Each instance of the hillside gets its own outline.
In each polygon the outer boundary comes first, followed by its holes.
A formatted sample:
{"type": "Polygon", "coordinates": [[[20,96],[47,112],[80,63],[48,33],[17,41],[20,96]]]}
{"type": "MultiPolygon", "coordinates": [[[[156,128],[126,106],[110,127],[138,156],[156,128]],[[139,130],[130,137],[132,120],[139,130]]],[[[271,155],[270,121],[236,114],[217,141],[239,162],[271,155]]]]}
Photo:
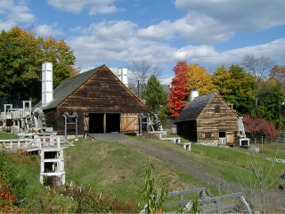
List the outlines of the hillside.
{"type": "MultiPolygon", "coordinates": [[[[143,204],[142,193],[144,186],[144,167],[151,162],[155,167],[155,176],[157,180],[157,185],[161,186],[164,181],[169,185],[169,191],[173,191],[198,187],[206,187],[210,189],[213,194],[217,195],[241,191],[245,192],[249,200],[257,207],[262,206],[259,191],[264,190],[270,194],[266,196],[274,200],[274,211],[284,209],[281,204],[284,204],[284,193],[277,188],[281,181],[279,178],[284,169],[284,164],[276,163],[269,161],[264,161],[264,157],[277,158],[281,158],[284,153],[284,145],[272,144],[264,145],[264,152],[257,153],[247,150],[239,148],[230,148],[210,147],[193,144],[191,152],[185,150],[181,147],[169,142],[146,138],[130,137],[127,139],[123,139],[115,141],[96,141],[90,138],[89,140],[81,139],[75,142],[76,146],[65,149],[65,159],[66,175],[67,181],[78,181],[83,184],[87,184],[107,194],[114,194],[124,200],[132,200],[143,204]]],[[[273,208],[266,207],[261,209],[269,210],[273,208]]]]}
{"type": "MultiPolygon", "coordinates": [[[[160,189],[163,183],[168,184],[168,192],[203,187],[208,188],[214,196],[243,191],[255,210],[267,212],[285,212],[284,205],[284,191],[277,188],[281,182],[280,176],[284,171],[284,163],[277,163],[266,159],[284,159],[285,145],[276,143],[259,145],[261,151],[257,153],[249,150],[236,147],[232,148],[214,147],[192,144],[192,151],[190,152],[177,145],[170,142],[151,138],[130,136],[114,139],[101,139],[93,140],[93,138],[73,140],[75,146],[64,149],[66,180],[66,184],[75,183],[89,187],[107,197],[115,197],[120,201],[117,205],[123,207],[127,206],[132,208],[119,209],[123,212],[130,210],[137,213],[144,205],[143,196],[145,167],[151,164],[155,166],[154,174],[156,181],[156,188],[160,189]]],[[[36,212],[40,210],[44,212],[55,212],[55,207],[61,207],[67,212],[74,211],[75,201],[55,195],[46,188],[41,188],[38,181],[39,171],[39,159],[34,155],[27,155],[22,152],[11,156],[13,161],[3,165],[0,169],[4,176],[8,177],[18,184],[25,180],[27,184],[26,190],[20,186],[16,187],[17,194],[23,195],[25,190],[27,197],[25,208],[30,212],[36,212]],[[59,204],[54,207],[54,203],[59,204]]],[[[4,164],[5,158],[0,159],[4,164]]]]}

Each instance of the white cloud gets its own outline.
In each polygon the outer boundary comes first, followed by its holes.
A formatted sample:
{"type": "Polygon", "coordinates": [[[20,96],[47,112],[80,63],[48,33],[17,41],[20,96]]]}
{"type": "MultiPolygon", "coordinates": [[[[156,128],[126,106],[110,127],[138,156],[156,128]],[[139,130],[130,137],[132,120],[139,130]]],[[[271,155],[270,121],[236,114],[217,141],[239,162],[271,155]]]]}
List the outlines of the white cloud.
{"type": "MultiPolygon", "coordinates": [[[[167,21],[160,22],[158,25],[154,25],[143,29],[139,29],[138,25],[130,21],[106,21],[98,23],[93,23],[86,28],[78,27],[73,30],[80,34],[78,37],[70,38],[68,42],[75,51],[77,62],[82,67],[101,64],[112,61],[129,63],[134,60],[138,60],[147,59],[156,63],[162,67],[169,63],[174,65],[180,60],[185,60],[190,63],[197,63],[203,65],[207,65],[218,66],[224,64],[239,64],[245,55],[264,56],[276,61],[276,64],[282,64],[285,57],[283,51],[280,47],[284,47],[284,39],[278,40],[265,44],[241,48],[220,52],[211,44],[215,41],[226,41],[235,33],[229,30],[227,26],[219,24],[219,28],[215,27],[218,25],[217,21],[206,16],[195,13],[189,14],[185,17],[177,20],[173,22],[167,21]],[[185,38],[189,40],[179,47],[175,47],[171,45],[173,41],[178,40],[187,41],[185,38]],[[205,44],[210,43],[207,45],[195,45],[189,42],[194,41],[204,41],[205,44]]],[[[118,66],[125,66],[121,64],[118,66]]]]}
{"type": "Polygon", "coordinates": [[[227,41],[234,36],[236,32],[254,32],[285,24],[285,13],[279,8],[284,8],[285,4],[284,0],[276,0],[272,1],[264,0],[237,1],[225,0],[190,0],[176,0],[175,4],[177,8],[182,9],[187,11],[187,15],[179,19],[173,21],[165,20],[155,25],[152,25],[139,30],[139,35],[148,39],[163,40],[179,40],[183,39],[193,43],[193,42],[203,44],[214,44],[227,41]]]}
{"type": "Polygon", "coordinates": [[[190,0],[176,0],[175,5],[177,8],[185,10],[189,12],[193,12],[194,11],[200,14],[203,14],[215,20],[219,23],[223,23],[229,27],[229,29],[234,29],[238,31],[251,32],[260,30],[268,28],[285,24],[285,17],[284,12],[281,8],[285,8],[285,4],[284,0],[275,0],[271,1],[265,0],[246,0],[242,1],[224,0],[190,0]]]}
{"type": "Polygon", "coordinates": [[[48,4],[57,9],[63,11],[70,12],[76,14],[80,14],[83,10],[87,10],[88,11],[88,15],[103,14],[108,14],[117,12],[117,9],[115,5],[112,4],[116,1],[114,0],[48,0],[48,4]]]}
{"type": "Polygon", "coordinates": [[[35,30],[37,34],[38,35],[44,37],[54,37],[59,35],[63,35],[64,34],[61,30],[57,28],[57,24],[53,24],[55,25],[40,25],[36,26],[35,30]]]}
{"type": "Polygon", "coordinates": [[[185,60],[189,63],[196,63],[204,65],[210,65],[215,66],[237,64],[241,64],[245,55],[252,55],[256,57],[264,57],[272,60],[276,64],[280,65],[284,65],[285,51],[284,53],[285,42],[285,38],[273,41],[269,43],[252,46],[241,48],[234,49],[221,52],[218,52],[214,47],[210,46],[186,46],[177,50],[174,55],[174,59],[179,60],[185,60]]]}
{"type": "Polygon", "coordinates": [[[190,46],[186,46],[177,50],[176,51],[173,56],[174,60],[178,61],[181,60],[188,60],[192,62],[202,58],[205,57],[213,56],[217,55],[217,53],[214,48],[215,47],[203,45],[199,46],[188,45],[190,46]]]}
{"type": "Polygon", "coordinates": [[[208,44],[226,41],[235,34],[228,26],[227,26],[217,20],[207,16],[195,12],[191,12],[184,17],[176,20],[172,22],[168,21],[163,21],[156,25],[153,25],[143,29],[139,29],[139,35],[149,39],[164,40],[180,40],[182,39],[191,42],[208,43],[208,44]]]}
{"type": "Polygon", "coordinates": [[[8,30],[12,27],[21,24],[32,24],[34,21],[34,16],[31,14],[27,5],[29,1],[23,0],[8,0],[10,1],[4,0],[0,0],[0,15],[2,16],[0,20],[0,29],[8,30]]]}
{"type": "Polygon", "coordinates": [[[78,63],[83,65],[83,67],[88,66],[88,62],[99,64],[109,61],[122,61],[127,64],[134,60],[138,60],[145,59],[153,61],[156,63],[160,63],[167,62],[172,55],[175,49],[166,44],[157,41],[147,40],[139,36],[137,32],[137,26],[133,23],[129,21],[120,21],[116,22],[112,21],[113,22],[103,22],[96,24],[91,24],[87,29],[79,29],[85,34],[68,40],[69,43],[75,51],[78,63]]]}

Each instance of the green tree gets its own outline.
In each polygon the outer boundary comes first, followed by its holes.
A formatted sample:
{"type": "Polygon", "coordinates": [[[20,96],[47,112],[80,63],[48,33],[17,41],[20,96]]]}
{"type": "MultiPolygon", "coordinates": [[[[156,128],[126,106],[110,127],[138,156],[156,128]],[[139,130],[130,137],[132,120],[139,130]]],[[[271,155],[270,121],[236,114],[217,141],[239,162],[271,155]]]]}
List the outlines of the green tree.
{"type": "Polygon", "coordinates": [[[9,102],[16,100],[22,100],[31,98],[35,103],[40,99],[41,91],[41,63],[48,61],[53,62],[54,66],[53,73],[55,83],[54,86],[56,86],[63,80],[75,74],[75,70],[71,67],[74,63],[75,59],[73,52],[69,46],[62,40],[58,42],[51,38],[45,39],[31,34],[26,31],[21,29],[18,27],[14,27],[8,31],[2,31],[0,35],[0,97],[6,97],[9,102]]]}
{"type": "Polygon", "coordinates": [[[167,94],[163,89],[163,88],[157,78],[153,75],[152,75],[147,82],[144,92],[142,94],[142,98],[145,99],[146,103],[147,106],[153,111],[155,111],[159,109],[160,107],[165,105],[167,101],[167,94]]]}
{"type": "Polygon", "coordinates": [[[163,90],[163,88],[158,80],[155,75],[151,75],[149,79],[146,84],[145,89],[142,94],[142,98],[146,101],[146,105],[151,109],[151,111],[157,112],[163,125],[165,124],[166,120],[166,105],[168,97],[167,93],[163,90]]]}
{"type": "Polygon", "coordinates": [[[52,62],[53,64],[54,76],[53,74],[54,87],[56,87],[65,79],[71,76],[77,75],[76,74],[76,72],[72,66],[74,64],[75,58],[73,51],[65,42],[64,40],[57,41],[53,38],[50,37],[45,40],[41,39],[42,43],[41,46],[43,51],[44,59],[45,61],[52,62]]]}
{"type": "Polygon", "coordinates": [[[236,65],[232,65],[229,69],[224,66],[219,67],[215,72],[213,76],[213,83],[216,85],[219,92],[224,98],[227,102],[233,104],[238,113],[243,114],[255,115],[254,100],[254,77],[249,73],[244,71],[240,66],[236,65]]]}
{"type": "Polygon", "coordinates": [[[280,130],[283,124],[284,119],[282,116],[282,102],[284,102],[285,98],[283,93],[282,92],[282,84],[273,79],[270,78],[265,81],[262,81],[260,84],[257,96],[259,97],[259,105],[257,106],[256,115],[263,118],[272,123],[280,130]]]}
{"type": "Polygon", "coordinates": [[[9,98],[7,100],[23,99],[27,99],[31,96],[37,96],[36,92],[37,90],[39,78],[39,73],[41,69],[40,59],[42,59],[42,53],[40,49],[40,41],[32,35],[25,31],[24,31],[17,27],[13,27],[9,32],[2,31],[0,38],[0,96],[9,98]]]}

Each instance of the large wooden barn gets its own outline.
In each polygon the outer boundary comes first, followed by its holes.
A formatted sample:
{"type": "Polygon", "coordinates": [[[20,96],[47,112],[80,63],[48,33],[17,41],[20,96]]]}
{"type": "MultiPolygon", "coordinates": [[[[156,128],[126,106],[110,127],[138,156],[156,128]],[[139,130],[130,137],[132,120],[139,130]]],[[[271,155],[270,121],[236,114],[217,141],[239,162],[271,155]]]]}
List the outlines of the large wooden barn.
{"type": "Polygon", "coordinates": [[[178,117],[176,118],[175,123],[177,126],[177,134],[192,141],[200,143],[206,142],[211,143],[226,145],[231,145],[238,144],[238,134],[239,136],[238,127],[238,117],[235,112],[218,93],[214,92],[206,95],[196,97],[185,106],[178,117]]]}
{"type": "Polygon", "coordinates": [[[140,130],[139,118],[141,114],[149,112],[146,106],[106,65],[101,66],[96,68],[82,73],[76,76],[67,79],[53,91],[53,98],[43,109],[45,116],[47,126],[52,127],[59,134],[65,134],[67,129],[68,134],[74,133],[77,125],[78,135],[89,133],[109,133],[113,132],[126,133],[138,133],[140,130]]]}

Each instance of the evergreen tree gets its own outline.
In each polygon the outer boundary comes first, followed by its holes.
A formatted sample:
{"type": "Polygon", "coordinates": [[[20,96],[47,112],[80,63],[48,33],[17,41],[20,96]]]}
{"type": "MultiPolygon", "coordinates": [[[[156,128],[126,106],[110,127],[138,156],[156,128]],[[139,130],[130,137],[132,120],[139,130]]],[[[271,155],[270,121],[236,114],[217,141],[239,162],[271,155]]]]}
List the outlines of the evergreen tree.
{"type": "Polygon", "coordinates": [[[167,93],[163,90],[163,88],[158,80],[155,75],[151,75],[149,79],[146,84],[145,89],[142,94],[142,98],[146,101],[146,104],[151,111],[156,112],[157,112],[163,125],[165,124],[166,120],[166,105],[168,97],[167,93]]]}
{"type": "Polygon", "coordinates": [[[167,94],[163,89],[163,88],[156,77],[153,75],[152,75],[147,82],[144,92],[142,94],[142,98],[146,101],[146,105],[153,111],[157,111],[160,107],[166,105],[167,99],[167,94]]]}

